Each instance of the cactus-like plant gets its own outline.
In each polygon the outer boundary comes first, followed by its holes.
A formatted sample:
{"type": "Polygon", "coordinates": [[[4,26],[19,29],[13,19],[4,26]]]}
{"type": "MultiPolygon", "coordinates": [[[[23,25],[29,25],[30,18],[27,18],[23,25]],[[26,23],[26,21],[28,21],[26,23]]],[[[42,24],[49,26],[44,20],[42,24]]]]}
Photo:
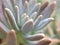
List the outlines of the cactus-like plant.
{"type": "Polygon", "coordinates": [[[52,17],[50,17],[55,7],[56,3],[56,1],[52,2],[54,3],[49,4],[49,0],[47,0],[44,4],[38,3],[37,4],[37,0],[0,0],[0,10],[1,8],[0,13],[0,32],[4,35],[0,36],[0,38],[8,37],[6,39],[6,44],[9,45],[49,45],[51,41],[48,37],[47,39],[43,33],[40,33],[38,32],[42,31],[43,28],[47,26],[46,25],[50,23],[50,22],[54,20],[54,18],[52,17]]]}

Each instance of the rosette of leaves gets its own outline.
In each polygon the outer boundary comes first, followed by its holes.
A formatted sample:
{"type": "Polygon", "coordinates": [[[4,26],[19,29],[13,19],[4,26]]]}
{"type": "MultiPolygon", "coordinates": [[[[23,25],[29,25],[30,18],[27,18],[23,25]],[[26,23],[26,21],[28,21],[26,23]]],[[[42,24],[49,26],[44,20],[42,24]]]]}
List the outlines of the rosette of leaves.
{"type": "Polygon", "coordinates": [[[46,28],[46,25],[50,23],[50,22],[54,20],[54,18],[52,17],[50,17],[52,13],[54,10],[56,3],[56,1],[55,1],[50,4],[49,5],[49,0],[47,0],[44,4],[38,3],[37,4],[37,0],[0,0],[0,32],[1,34],[0,38],[4,38],[7,37],[6,40],[6,44],[9,45],[49,45],[51,41],[48,37],[47,39],[43,33],[37,33],[41,31],[42,30],[43,32],[42,28],[43,30],[45,26],[46,28]]]}

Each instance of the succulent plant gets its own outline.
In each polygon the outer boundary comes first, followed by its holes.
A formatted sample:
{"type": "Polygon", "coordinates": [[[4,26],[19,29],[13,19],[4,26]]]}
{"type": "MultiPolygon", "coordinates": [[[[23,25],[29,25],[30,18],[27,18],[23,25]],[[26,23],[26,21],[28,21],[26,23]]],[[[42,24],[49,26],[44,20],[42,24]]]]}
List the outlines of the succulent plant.
{"type": "Polygon", "coordinates": [[[44,30],[43,30],[45,26],[46,28],[46,25],[50,23],[50,22],[54,20],[53,16],[52,18],[51,15],[55,7],[56,3],[56,1],[55,1],[50,4],[49,5],[49,0],[48,0],[43,4],[37,2],[37,0],[0,0],[0,32],[2,36],[0,36],[0,38],[5,38],[6,36],[6,44],[9,45],[49,45],[51,41],[50,38],[45,37],[44,32],[43,34],[44,30]]]}

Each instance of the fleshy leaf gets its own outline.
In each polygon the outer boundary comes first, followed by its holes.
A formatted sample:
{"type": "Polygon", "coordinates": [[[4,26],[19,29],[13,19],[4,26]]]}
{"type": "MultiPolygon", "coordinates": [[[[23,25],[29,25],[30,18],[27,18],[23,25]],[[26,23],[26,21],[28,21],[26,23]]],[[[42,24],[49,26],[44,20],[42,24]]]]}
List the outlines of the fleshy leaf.
{"type": "Polygon", "coordinates": [[[37,13],[38,12],[35,12],[31,14],[30,17],[31,18],[34,20],[36,19],[37,13]]]}
{"type": "Polygon", "coordinates": [[[8,8],[5,8],[5,10],[7,18],[12,26],[13,26],[14,29],[19,30],[18,25],[17,27],[16,21],[13,14],[12,13],[8,8]]]}
{"type": "Polygon", "coordinates": [[[21,18],[19,12],[19,8],[16,4],[15,6],[15,10],[16,14],[15,18],[18,25],[19,23],[19,26],[21,22],[21,18]]]}
{"type": "Polygon", "coordinates": [[[41,33],[37,34],[31,35],[24,36],[27,37],[25,38],[31,41],[36,41],[41,39],[45,37],[45,35],[41,33]]]}
{"type": "Polygon", "coordinates": [[[29,3],[29,9],[31,10],[37,2],[37,0],[30,0],[29,3]]]}
{"type": "Polygon", "coordinates": [[[7,22],[4,16],[3,11],[2,0],[0,0],[0,21],[6,25],[7,27],[7,22]]]}
{"type": "Polygon", "coordinates": [[[31,32],[31,31],[33,27],[33,20],[31,19],[27,21],[27,23],[26,21],[22,27],[22,32],[26,34],[26,33],[31,32]]]}
{"type": "Polygon", "coordinates": [[[44,18],[42,19],[49,18],[54,10],[54,9],[56,5],[56,1],[54,1],[54,2],[46,7],[41,13],[42,16],[43,14],[44,18]]]}
{"type": "Polygon", "coordinates": [[[29,10],[29,8],[28,1],[25,1],[23,9],[24,9],[24,13],[28,14],[29,10]]]}
{"type": "Polygon", "coordinates": [[[12,12],[13,10],[12,9],[13,7],[10,1],[11,0],[2,0],[4,7],[7,8],[11,9],[12,12]]]}
{"type": "Polygon", "coordinates": [[[31,10],[28,15],[30,15],[35,12],[39,12],[41,4],[40,3],[36,3],[38,4],[35,4],[33,8],[31,10]]]}
{"type": "Polygon", "coordinates": [[[39,15],[35,21],[34,24],[34,28],[38,25],[42,18],[42,15],[39,15]]]}
{"type": "Polygon", "coordinates": [[[15,31],[14,30],[10,30],[10,31],[7,36],[7,45],[17,45],[17,41],[15,31]]]}
{"type": "Polygon", "coordinates": [[[51,39],[49,38],[43,38],[45,39],[41,39],[36,45],[49,45],[51,43],[51,39]]]}
{"type": "Polygon", "coordinates": [[[28,45],[49,45],[51,43],[51,39],[49,38],[44,38],[39,41],[27,41],[29,42],[28,45]]]}
{"type": "Polygon", "coordinates": [[[48,0],[43,4],[41,5],[40,12],[44,11],[44,9],[48,6],[49,2],[49,0],[48,0]]]}
{"type": "Polygon", "coordinates": [[[35,30],[41,30],[43,28],[49,23],[55,19],[53,18],[49,18],[42,20],[35,28],[35,30]]]}
{"type": "Polygon", "coordinates": [[[23,10],[23,4],[22,0],[16,0],[16,4],[19,8],[19,13],[21,17],[23,10]]]}

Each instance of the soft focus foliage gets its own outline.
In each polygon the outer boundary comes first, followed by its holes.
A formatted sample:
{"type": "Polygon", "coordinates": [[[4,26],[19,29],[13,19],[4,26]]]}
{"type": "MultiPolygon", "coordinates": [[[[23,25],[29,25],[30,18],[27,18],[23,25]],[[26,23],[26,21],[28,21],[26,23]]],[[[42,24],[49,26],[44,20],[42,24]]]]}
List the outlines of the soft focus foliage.
{"type": "Polygon", "coordinates": [[[55,1],[50,4],[49,1],[50,0],[46,0],[46,2],[42,4],[37,2],[37,0],[0,0],[0,10],[1,8],[0,13],[0,33],[4,35],[0,36],[0,38],[3,38],[1,39],[6,38],[6,40],[5,44],[10,45],[49,45],[51,43],[51,39],[46,37],[44,33],[45,33],[44,30],[44,29],[48,24],[54,20],[54,19],[51,15],[53,12],[56,5],[56,1],[55,1]]]}

